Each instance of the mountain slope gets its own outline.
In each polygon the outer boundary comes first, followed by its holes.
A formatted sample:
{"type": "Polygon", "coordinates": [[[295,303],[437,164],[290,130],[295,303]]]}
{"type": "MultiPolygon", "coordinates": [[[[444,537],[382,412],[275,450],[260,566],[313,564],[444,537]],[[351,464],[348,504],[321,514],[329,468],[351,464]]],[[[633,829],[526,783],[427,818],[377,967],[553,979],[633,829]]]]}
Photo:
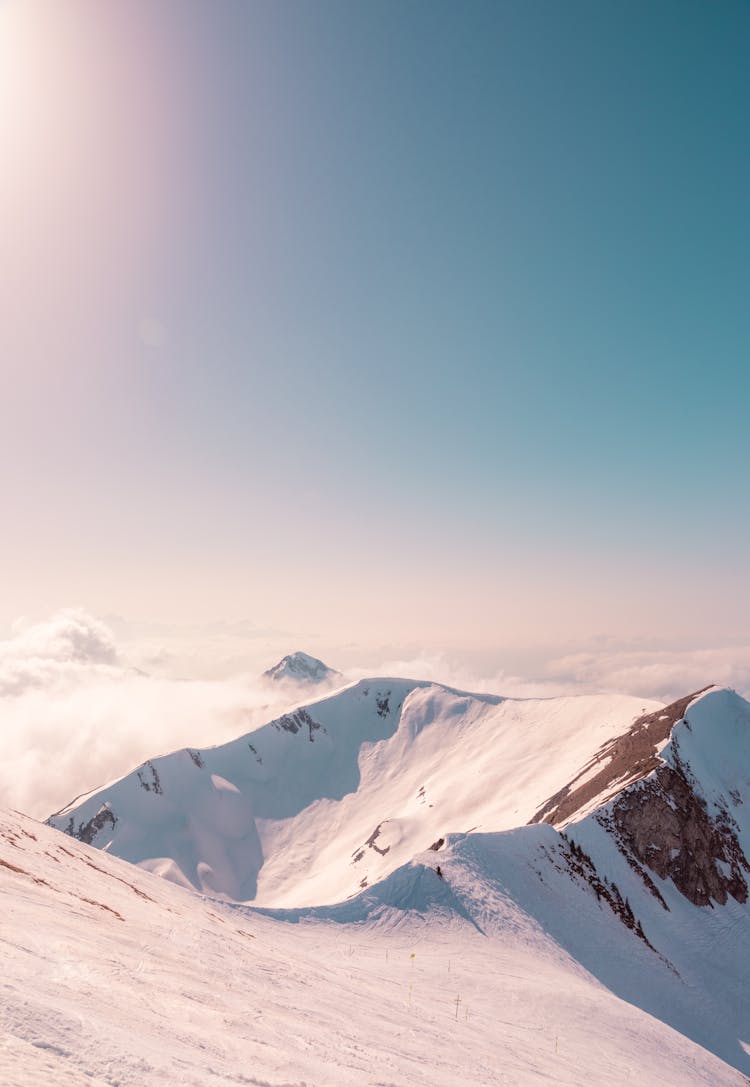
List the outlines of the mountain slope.
{"type": "Polygon", "coordinates": [[[341,679],[341,673],[333,669],[320,660],[301,651],[297,651],[284,657],[272,667],[263,673],[263,678],[275,682],[282,682],[287,681],[311,687],[325,683],[331,684],[341,679]]]}
{"type": "Polygon", "coordinates": [[[504,700],[494,696],[470,695],[432,684],[392,679],[366,680],[294,711],[231,743],[204,751],[186,750],[149,761],[132,774],[68,807],[49,820],[55,827],[185,885],[233,899],[282,906],[312,905],[344,899],[383,877],[446,834],[476,828],[500,831],[529,821],[546,798],[572,776],[593,749],[625,730],[637,715],[656,706],[628,697],[596,696],[540,700],[504,700]]]}
{"type": "MultiPolygon", "coordinates": [[[[51,1082],[67,1087],[235,1084],[282,1087],[311,1082],[329,1087],[486,1087],[543,1085],[617,1087],[639,1081],[654,1087],[739,1087],[745,1077],[669,1027],[616,997],[580,968],[524,910],[498,892],[485,899],[483,887],[490,872],[479,870],[483,846],[472,873],[468,857],[449,860],[450,881],[441,881],[423,862],[392,874],[386,882],[338,909],[351,914],[286,923],[191,893],[14,813],[0,813],[0,914],[2,918],[3,984],[0,988],[0,1081],[7,1087],[32,1087],[51,1082]],[[460,900],[482,914],[488,936],[460,914],[460,900]]],[[[555,838],[551,827],[531,827],[521,833],[555,838]]]]}
{"type": "Polygon", "coordinates": [[[560,818],[564,831],[533,825],[500,835],[474,835],[455,839],[440,864],[455,893],[461,887],[461,909],[480,926],[492,925],[501,911],[490,904],[498,895],[531,915],[575,958],[617,994],[650,1012],[750,1074],[750,995],[746,978],[750,954],[750,907],[748,889],[750,846],[750,705],[734,692],[714,688],[685,698],[655,714],[641,718],[622,737],[605,745],[606,756],[579,776],[541,809],[560,818]],[[593,782],[600,802],[583,786],[593,782]],[[622,761],[623,749],[632,752],[628,765],[622,761]],[[581,805],[572,812],[571,796],[581,805]],[[658,757],[645,748],[658,746],[658,757]]]}
{"type": "MultiPolygon", "coordinates": [[[[662,747],[651,771],[641,749],[629,770],[612,757],[609,770],[628,783],[593,811],[590,798],[581,794],[582,812],[566,821],[564,830],[538,822],[506,832],[449,835],[440,852],[422,854],[352,901],[334,906],[292,911],[266,911],[274,917],[377,925],[414,910],[428,917],[447,913],[463,918],[491,940],[509,937],[524,946],[541,931],[616,994],[667,1023],[744,1072],[750,1074],[750,995],[746,978],[750,954],[750,909],[748,890],[750,843],[750,705],[733,692],[715,689],[679,701],[648,720],[642,717],[619,739],[606,744],[612,754],[633,743],[633,735],[651,729],[649,740],[662,747]]],[[[565,797],[576,794],[572,788],[557,791],[565,797]]]]}

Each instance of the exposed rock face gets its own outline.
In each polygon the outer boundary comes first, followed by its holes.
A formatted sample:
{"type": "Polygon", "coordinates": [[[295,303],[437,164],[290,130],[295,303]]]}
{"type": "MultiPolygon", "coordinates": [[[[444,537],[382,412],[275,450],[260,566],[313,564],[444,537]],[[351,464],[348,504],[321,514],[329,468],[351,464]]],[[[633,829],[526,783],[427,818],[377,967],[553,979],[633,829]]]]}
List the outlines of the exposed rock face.
{"type": "MultiPolygon", "coordinates": [[[[559,852],[569,870],[574,876],[586,882],[593,889],[598,902],[605,901],[618,919],[641,939],[652,951],[656,950],[646,936],[641,922],[635,915],[627,898],[624,899],[616,883],[600,876],[592,859],[573,839],[561,833],[562,844],[559,852]]],[[[555,867],[560,869],[553,857],[548,853],[549,858],[555,867]]]]}
{"type": "Polygon", "coordinates": [[[104,804],[99,810],[94,817],[85,823],[81,822],[76,829],[72,815],[65,829],[65,833],[87,844],[91,844],[98,833],[108,824],[114,829],[117,819],[108,804],[104,804]]]}
{"type": "MultiPolygon", "coordinates": [[[[314,742],[314,733],[323,728],[320,723],[315,721],[306,709],[302,708],[284,715],[271,723],[277,731],[282,730],[296,735],[302,728],[307,727],[310,742],[314,742]]],[[[252,749],[255,753],[255,748],[249,745],[252,749]]]]}
{"type": "Polygon", "coordinates": [[[147,760],[143,767],[137,771],[137,777],[142,788],[148,792],[152,791],[158,795],[163,792],[158,772],[156,768],[151,760],[147,760]]]}
{"type": "Polygon", "coordinates": [[[675,724],[684,717],[685,711],[692,701],[710,688],[706,687],[674,702],[663,709],[639,717],[627,732],[606,743],[575,779],[546,801],[531,819],[530,823],[546,822],[558,826],[564,824],[594,798],[603,795],[604,804],[625,787],[643,778],[661,765],[657,752],[657,746],[667,740],[675,724]],[[602,769],[590,774],[599,764],[602,769]]]}
{"type": "Polygon", "coordinates": [[[381,836],[381,830],[383,823],[381,822],[375,829],[366,842],[366,845],[384,857],[390,850],[390,845],[383,848],[379,847],[376,843],[376,839],[381,836]]]}
{"type": "Polygon", "coordinates": [[[376,843],[382,832],[382,828],[389,820],[385,820],[377,825],[373,832],[360,848],[357,849],[352,856],[351,864],[357,864],[365,855],[365,849],[369,848],[384,857],[390,850],[391,846],[379,847],[376,843]]]}
{"type": "Polygon", "coordinates": [[[384,695],[378,694],[376,697],[376,702],[377,712],[380,717],[384,718],[388,716],[390,712],[390,706],[389,701],[391,692],[389,691],[384,695]]]}
{"type": "Polygon", "coordinates": [[[598,818],[602,825],[613,831],[622,852],[633,857],[663,879],[671,879],[679,891],[695,905],[725,904],[730,895],[740,903],[748,899],[748,884],[742,872],[750,872],[750,865],[741,848],[736,832],[736,824],[725,808],[712,818],[703,799],[695,790],[689,779],[689,772],[677,761],[677,768],[667,765],[660,766],[654,774],[635,788],[624,791],[611,806],[611,814],[602,813],[598,818]]]}
{"type": "Polygon", "coordinates": [[[748,884],[744,873],[750,872],[750,865],[739,842],[737,825],[728,808],[743,801],[738,792],[730,791],[728,799],[721,795],[708,805],[689,767],[680,754],[679,731],[673,731],[681,721],[688,730],[687,707],[708,687],[676,701],[664,709],[639,717],[625,734],[605,744],[577,778],[545,802],[530,822],[547,822],[561,827],[598,797],[603,804],[594,819],[614,836],[617,846],[648,889],[667,910],[667,903],[651,875],[670,881],[695,906],[724,905],[730,896],[743,904],[748,898],[748,884]],[[666,760],[659,757],[657,747],[672,737],[666,760]]]}

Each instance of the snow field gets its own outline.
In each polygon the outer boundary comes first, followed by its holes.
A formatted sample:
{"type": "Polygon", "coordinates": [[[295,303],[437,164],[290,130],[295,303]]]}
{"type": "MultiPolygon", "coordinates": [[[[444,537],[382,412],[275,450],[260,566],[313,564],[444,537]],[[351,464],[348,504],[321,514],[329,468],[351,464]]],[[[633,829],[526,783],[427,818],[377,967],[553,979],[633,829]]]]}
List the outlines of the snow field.
{"type": "MultiPolygon", "coordinates": [[[[431,909],[453,893],[428,868],[420,872],[412,911],[382,904],[369,921],[305,920],[284,922],[183,890],[10,812],[0,817],[0,908],[4,970],[0,992],[0,1081],[7,1087],[36,1087],[43,1082],[118,1087],[149,1087],[153,1084],[348,1087],[436,1087],[556,1084],[566,1085],[647,1083],[656,1087],[734,1087],[744,1081],[737,1072],[663,1024],[610,994],[519,909],[508,903],[494,934],[486,936],[447,907],[431,909]]],[[[409,873],[394,876],[396,886],[414,877],[409,873]]]]}

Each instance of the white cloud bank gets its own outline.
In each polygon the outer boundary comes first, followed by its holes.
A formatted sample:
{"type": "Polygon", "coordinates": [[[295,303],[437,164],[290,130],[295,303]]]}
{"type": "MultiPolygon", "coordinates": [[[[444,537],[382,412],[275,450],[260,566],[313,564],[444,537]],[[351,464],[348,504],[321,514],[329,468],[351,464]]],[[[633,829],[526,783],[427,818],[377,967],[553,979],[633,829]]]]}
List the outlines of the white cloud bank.
{"type": "MultiPolygon", "coordinates": [[[[181,679],[139,671],[130,661],[146,666],[146,655],[132,642],[119,643],[109,625],[78,609],[61,611],[42,623],[17,622],[12,637],[0,643],[0,806],[14,808],[43,819],[78,795],[123,775],[148,758],[182,747],[203,747],[224,742],[261,725],[307,695],[300,687],[266,684],[255,671],[230,678],[181,679]]],[[[588,691],[617,691],[668,701],[713,682],[750,694],[750,647],[685,651],[605,649],[557,657],[548,663],[540,678],[530,679],[500,671],[487,675],[453,663],[441,655],[423,654],[382,661],[377,667],[349,668],[347,677],[389,675],[429,679],[465,690],[497,693],[510,697],[544,697],[588,691]]],[[[252,641],[247,632],[233,642],[222,635],[221,652],[230,651],[243,666],[243,648],[252,641]]],[[[179,659],[189,659],[183,644],[179,659]]],[[[339,665],[334,653],[328,664],[339,665]]]]}
{"type": "Polygon", "coordinates": [[[119,652],[110,628],[80,609],[62,611],[41,624],[16,623],[13,637],[0,643],[0,735],[3,749],[0,764],[0,806],[13,808],[43,819],[79,794],[125,774],[147,758],[184,746],[203,747],[229,740],[271,719],[300,695],[282,686],[271,689],[250,675],[223,680],[181,680],[150,676],[130,666],[119,652]]]}
{"type": "Polygon", "coordinates": [[[101,675],[112,675],[120,664],[112,633],[105,625],[80,609],[69,609],[60,612],[44,622],[31,625],[20,619],[14,626],[14,638],[0,642],[0,696],[19,695],[36,688],[49,688],[96,671],[101,675]]]}
{"type": "Polygon", "coordinates": [[[591,652],[572,654],[553,660],[548,666],[548,673],[554,679],[587,690],[615,691],[668,701],[711,684],[731,687],[746,697],[750,697],[750,646],[734,646],[730,648],[715,648],[684,650],[636,650],[591,652]]]}

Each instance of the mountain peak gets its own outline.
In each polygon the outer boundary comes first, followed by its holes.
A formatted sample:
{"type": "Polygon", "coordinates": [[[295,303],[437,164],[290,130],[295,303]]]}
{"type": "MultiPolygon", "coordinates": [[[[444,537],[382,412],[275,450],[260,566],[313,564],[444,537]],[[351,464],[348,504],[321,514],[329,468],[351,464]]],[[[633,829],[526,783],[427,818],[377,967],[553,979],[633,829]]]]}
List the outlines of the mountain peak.
{"type": "Polygon", "coordinates": [[[308,685],[314,685],[335,680],[341,674],[320,660],[302,651],[297,651],[283,657],[279,662],[263,673],[263,677],[275,681],[286,681],[290,680],[308,685]]]}

